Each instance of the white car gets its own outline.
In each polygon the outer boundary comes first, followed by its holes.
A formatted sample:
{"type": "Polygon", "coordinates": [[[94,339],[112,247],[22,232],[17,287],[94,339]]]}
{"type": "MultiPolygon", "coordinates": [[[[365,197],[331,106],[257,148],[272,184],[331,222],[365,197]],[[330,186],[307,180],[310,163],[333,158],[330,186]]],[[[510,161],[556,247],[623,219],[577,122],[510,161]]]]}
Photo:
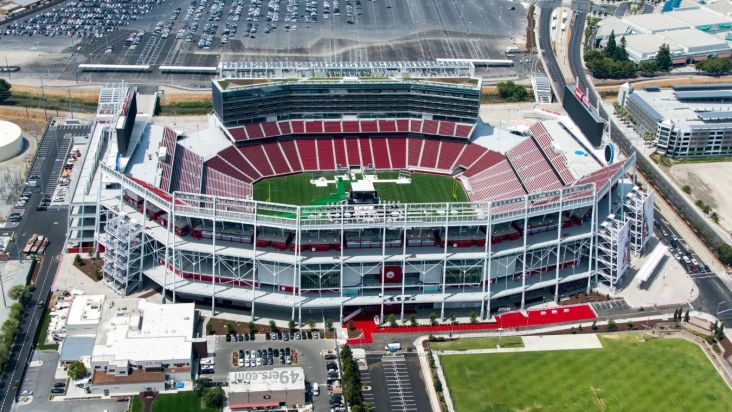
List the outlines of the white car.
{"type": "Polygon", "coordinates": [[[313,396],[318,396],[319,394],[319,386],[317,383],[313,383],[311,384],[312,388],[312,392],[313,396]]]}
{"type": "Polygon", "coordinates": [[[238,362],[238,366],[241,367],[242,367],[246,364],[245,363],[243,358],[239,358],[238,362]]]}
{"type": "Polygon", "coordinates": [[[261,366],[262,364],[262,360],[261,358],[257,358],[256,361],[256,366],[261,366]]]}
{"type": "Polygon", "coordinates": [[[250,367],[251,363],[250,364],[250,360],[249,358],[245,358],[244,361],[244,367],[250,367]]]}

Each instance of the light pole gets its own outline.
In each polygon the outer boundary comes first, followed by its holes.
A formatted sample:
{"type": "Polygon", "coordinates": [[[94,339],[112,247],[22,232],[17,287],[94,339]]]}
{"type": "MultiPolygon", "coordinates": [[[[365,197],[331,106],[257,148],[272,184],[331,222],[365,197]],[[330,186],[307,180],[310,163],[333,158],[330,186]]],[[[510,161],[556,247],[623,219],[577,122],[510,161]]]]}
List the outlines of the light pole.
{"type": "Polygon", "coordinates": [[[718,303],[717,308],[715,312],[715,318],[716,316],[719,312],[720,307],[722,304],[728,302],[723,300],[718,303]]]}

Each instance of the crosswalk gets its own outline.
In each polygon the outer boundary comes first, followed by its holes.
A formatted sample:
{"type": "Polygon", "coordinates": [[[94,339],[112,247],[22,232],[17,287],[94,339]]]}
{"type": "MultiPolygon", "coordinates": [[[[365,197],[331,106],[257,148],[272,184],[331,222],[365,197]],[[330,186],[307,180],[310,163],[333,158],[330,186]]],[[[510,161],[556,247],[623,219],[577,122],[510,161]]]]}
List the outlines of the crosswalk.
{"type": "Polygon", "coordinates": [[[382,363],[386,386],[389,392],[389,402],[391,411],[405,412],[408,411],[417,411],[417,406],[414,394],[409,377],[408,370],[404,356],[386,356],[382,358],[382,363]]]}

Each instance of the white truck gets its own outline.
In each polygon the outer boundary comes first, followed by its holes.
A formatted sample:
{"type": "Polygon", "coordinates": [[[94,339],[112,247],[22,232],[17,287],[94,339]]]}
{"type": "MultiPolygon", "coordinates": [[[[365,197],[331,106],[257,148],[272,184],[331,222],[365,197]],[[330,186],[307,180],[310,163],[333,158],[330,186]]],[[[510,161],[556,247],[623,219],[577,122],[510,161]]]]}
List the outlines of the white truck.
{"type": "Polygon", "coordinates": [[[401,350],[401,344],[397,342],[392,342],[394,343],[390,343],[385,346],[385,350],[392,352],[396,351],[401,350]]]}

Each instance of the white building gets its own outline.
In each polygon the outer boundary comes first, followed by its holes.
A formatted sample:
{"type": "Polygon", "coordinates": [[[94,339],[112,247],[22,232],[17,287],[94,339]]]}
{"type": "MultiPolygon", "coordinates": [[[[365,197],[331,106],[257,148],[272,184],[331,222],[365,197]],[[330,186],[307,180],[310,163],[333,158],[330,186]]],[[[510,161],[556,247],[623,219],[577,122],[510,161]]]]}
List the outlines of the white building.
{"type": "Polygon", "coordinates": [[[105,299],[105,295],[78,295],[74,297],[69,310],[65,328],[67,336],[76,336],[95,335],[97,331],[98,325],[101,318],[103,304],[105,299]]]}
{"type": "Polygon", "coordinates": [[[190,379],[193,334],[196,314],[194,303],[178,304],[156,304],[140,299],[116,299],[105,302],[102,313],[91,358],[93,393],[111,392],[124,393],[145,390],[152,388],[157,390],[164,389],[164,381],[171,379],[190,379]]]}
{"type": "Polygon", "coordinates": [[[596,43],[604,46],[610,34],[614,32],[617,39],[626,38],[629,57],[636,62],[654,59],[661,44],[667,44],[670,48],[674,64],[685,64],[713,57],[729,57],[732,47],[730,43],[730,30],[732,30],[732,19],[728,16],[708,8],[696,5],[685,5],[685,8],[662,13],[630,15],[621,18],[609,17],[599,22],[596,34],[596,43]]]}

